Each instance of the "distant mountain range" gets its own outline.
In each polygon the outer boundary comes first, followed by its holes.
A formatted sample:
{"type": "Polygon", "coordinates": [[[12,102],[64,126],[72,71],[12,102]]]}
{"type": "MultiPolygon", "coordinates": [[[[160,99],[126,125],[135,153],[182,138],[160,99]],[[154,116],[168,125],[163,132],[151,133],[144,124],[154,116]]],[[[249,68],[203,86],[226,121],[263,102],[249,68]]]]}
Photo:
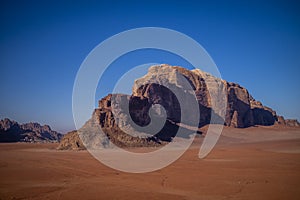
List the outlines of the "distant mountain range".
{"type": "Polygon", "coordinates": [[[61,139],[63,135],[55,131],[51,130],[50,126],[46,125],[40,125],[39,123],[35,123],[31,122],[30,123],[20,124],[15,121],[6,118],[0,121],[0,142],[29,142],[33,143],[37,142],[41,143],[46,142],[57,142],[61,139]]]}

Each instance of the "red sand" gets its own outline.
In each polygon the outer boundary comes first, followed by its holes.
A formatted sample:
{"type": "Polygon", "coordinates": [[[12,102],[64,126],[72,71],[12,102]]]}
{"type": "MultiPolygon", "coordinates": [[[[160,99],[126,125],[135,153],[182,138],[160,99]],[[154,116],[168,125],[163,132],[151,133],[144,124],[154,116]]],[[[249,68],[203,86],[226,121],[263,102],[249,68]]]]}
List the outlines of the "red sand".
{"type": "Polygon", "coordinates": [[[209,156],[202,160],[198,159],[199,143],[200,139],[178,160],[170,166],[155,172],[143,174],[134,174],[124,173],[108,168],[96,160],[86,151],[61,151],[55,150],[57,144],[26,144],[22,143],[6,144],[0,144],[0,199],[123,199],[203,199],[207,200],[216,199],[300,199],[300,129],[284,129],[276,127],[255,127],[244,129],[234,129],[226,128],[221,139],[209,156]]]}

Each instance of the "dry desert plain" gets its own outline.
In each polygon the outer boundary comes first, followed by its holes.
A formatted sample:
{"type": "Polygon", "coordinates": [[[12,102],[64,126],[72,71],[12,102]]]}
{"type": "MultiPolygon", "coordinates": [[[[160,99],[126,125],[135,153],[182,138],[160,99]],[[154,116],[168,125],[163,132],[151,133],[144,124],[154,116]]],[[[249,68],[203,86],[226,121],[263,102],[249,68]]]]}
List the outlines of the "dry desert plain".
{"type": "Polygon", "coordinates": [[[254,127],[242,129],[237,129],[225,127],[221,137],[214,149],[205,159],[198,159],[198,152],[203,136],[198,137],[188,151],[179,159],[167,167],[151,173],[137,174],[125,173],[106,167],[95,159],[86,151],[64,151],[56,150],[57,144],[0,143],[0,199],[108,199],[202,199],[206,200],[215,199],[290,199],[300,199],[300,128],[285,128],[273,126],[271,127],[254,127]]]}

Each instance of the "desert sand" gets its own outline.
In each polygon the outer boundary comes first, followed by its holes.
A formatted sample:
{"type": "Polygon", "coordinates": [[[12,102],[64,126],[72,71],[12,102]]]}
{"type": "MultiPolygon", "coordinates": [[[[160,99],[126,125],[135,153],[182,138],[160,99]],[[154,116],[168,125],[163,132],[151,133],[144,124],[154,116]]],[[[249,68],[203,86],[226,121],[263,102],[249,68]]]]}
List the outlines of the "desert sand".
{"type": "Polygon", "coordinates": [[[224,128],[221,138],[211,153],[204,159],[198,159],[198,152],[203,136],[199,136],[188,151],[178,160],[167,167],[151,173],[137,174],[124,173],[107,167],[96,160],[86,151],[62,151],[56,150],[57,144],[0,143],[0,199],[138,199],[207,199],[300,199],[300,128],[283,128],[274,126],[270,127],[254,127],[242,129],[224,128]]]}

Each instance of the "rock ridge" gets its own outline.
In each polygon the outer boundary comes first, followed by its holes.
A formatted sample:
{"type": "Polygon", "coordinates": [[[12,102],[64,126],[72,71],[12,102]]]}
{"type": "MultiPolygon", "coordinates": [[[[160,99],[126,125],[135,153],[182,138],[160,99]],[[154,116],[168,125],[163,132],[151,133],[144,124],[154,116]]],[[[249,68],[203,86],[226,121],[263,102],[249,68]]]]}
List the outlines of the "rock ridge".
{"type": "Polygon", "coordinates": [[[62,136],[63,135],[53,130],[47,125],[41,125],[38,123],[33,122],[22,124],[17,123],[16,121],[6,118],[1,120],[0,121],[0,142],[33,142],[31,143],[38,142],[59,142],[62,136]]]}

